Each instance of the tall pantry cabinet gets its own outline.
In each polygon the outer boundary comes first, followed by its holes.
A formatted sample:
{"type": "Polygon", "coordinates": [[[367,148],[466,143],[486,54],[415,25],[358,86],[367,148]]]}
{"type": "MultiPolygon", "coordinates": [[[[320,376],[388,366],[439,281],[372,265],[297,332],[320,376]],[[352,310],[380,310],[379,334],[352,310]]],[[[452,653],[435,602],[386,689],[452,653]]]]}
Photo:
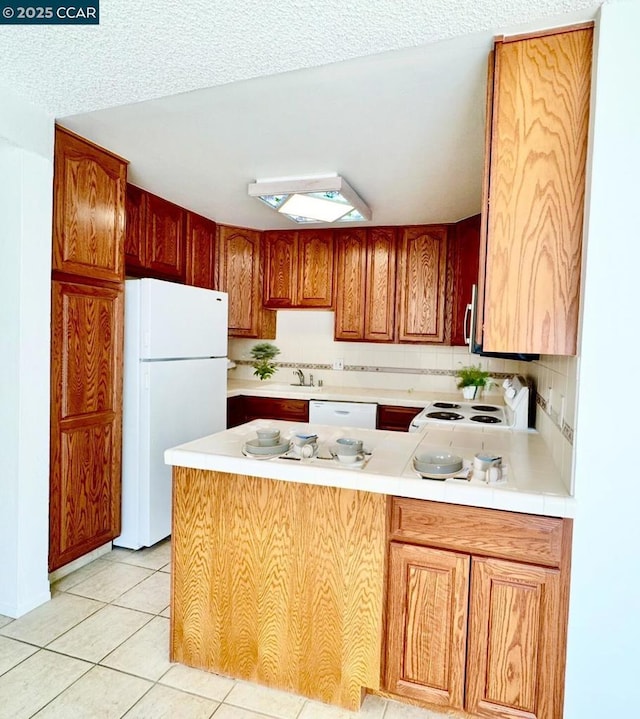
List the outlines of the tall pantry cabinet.
{"type": "Polygon", "coordinates": [[[59,127],[56,131],[55,151],[52,286],[50,488],[50,532],[49,571],[54,570],[117,537],[120,532],[120,508],[124,258],[126,161],[59,127]]]}

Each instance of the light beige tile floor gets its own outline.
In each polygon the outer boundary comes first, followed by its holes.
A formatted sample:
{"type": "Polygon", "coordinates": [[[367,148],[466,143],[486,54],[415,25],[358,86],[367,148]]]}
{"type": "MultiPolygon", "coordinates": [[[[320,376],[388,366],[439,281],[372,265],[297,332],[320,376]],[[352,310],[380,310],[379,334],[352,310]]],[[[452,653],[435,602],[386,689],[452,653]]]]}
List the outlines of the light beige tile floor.
{"type": "Polygon", "coordinates": [[[235,680],[168,662],[170,567],[170,542],[166,541],[147,549],[135,551],[117,548],[58,581],[52,588],[53,600],[17,620],[0,617],[0,719],[211,719],[424,719],[445,719],[449,716],[368,695],[359,714],[246,682],[235,680]]]}

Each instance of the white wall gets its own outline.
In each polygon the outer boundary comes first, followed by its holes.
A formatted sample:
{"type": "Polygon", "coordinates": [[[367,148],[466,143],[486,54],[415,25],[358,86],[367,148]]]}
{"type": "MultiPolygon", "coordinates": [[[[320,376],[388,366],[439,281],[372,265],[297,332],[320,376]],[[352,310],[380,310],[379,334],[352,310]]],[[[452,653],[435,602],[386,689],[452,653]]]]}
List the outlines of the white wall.
{"type": "Polygon", "coordinates": [[[574,528],[565,719],[587,719],[637,716],[640,633],[640,478],[636,454],[640,436],[637,393],[630,384],[640,368],[635,350],[615,355],[615,348],[633,343],[640,325],[637,315],[640,260],[640,182],[637,175],[640,164],[640,45],[637,34],[640,23],[640,2],[619,2],[602,6],[599,28],[592,148],[590,205],[587,209],[587,250],[581,356],[578,378],[575,485],[578,504],[574,528]],[[606,417],[600,410],[611,400],[615,400],[616,415],[606,417]],[[610,452],[620,459],[615,468],[610,464],[610,452]]]}
{"type": "Polygon", "coordinates": [[[50,296],[53,148],[54,120],[5,89],[0,88],[0,254],[0,354],[1,358],[0,387],[0,614],[17,617],[50,598],[47,569],[48,543],[49,449],[49,378],[50,296]]]}

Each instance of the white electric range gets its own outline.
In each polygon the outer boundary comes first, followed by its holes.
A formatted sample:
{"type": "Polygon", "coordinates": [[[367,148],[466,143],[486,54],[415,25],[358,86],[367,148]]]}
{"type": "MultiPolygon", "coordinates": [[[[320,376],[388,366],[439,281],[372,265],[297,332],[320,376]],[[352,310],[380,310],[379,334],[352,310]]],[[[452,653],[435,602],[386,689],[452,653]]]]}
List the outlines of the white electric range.
{"type": "Polygon", "coordinates": [[[409,432],[419,432],[425,425],[445,425],[485,427],[495,429],[527,430],[529,426],[530,390],[526,381],[521,375],[515,375],[503,381],[503,393],[504,405],[486,403],[480,400],[469,402],[445,402],[435,401],[426,406],[411,422],[409,432]]]}

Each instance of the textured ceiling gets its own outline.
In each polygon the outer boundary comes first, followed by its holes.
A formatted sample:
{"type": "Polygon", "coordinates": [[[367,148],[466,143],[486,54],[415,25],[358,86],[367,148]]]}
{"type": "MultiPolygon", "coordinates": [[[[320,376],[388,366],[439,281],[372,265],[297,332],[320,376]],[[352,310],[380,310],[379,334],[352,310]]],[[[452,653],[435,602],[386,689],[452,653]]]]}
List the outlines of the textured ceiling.
{"type": "Polygon", "coordinates": [[[243,3],[157,0],[153,3],[100,0],[100,27],[0,27],[1,82],[58,117],[60,123],[129,160],[129,179],[133,183],[217,221],[265,229],[296,226],[247,195],[247,184],[258,178],[341,173],[373,209],[372,224],[385,225],[455,221],[480,211],[487,55],[494,35],[561,25],[594,17],[596,7],[591,0],[327,0],[318,4],[289,0],[270,5],[252,0],[243,3]]]}
{"type": "Polygon", "coordinates": [[[325,0],[319,3],[291,0],[269,3],[259,0],[199,0],[136,2],[129,0],[100,0],[100,26],[0,26],[0,81],[58,117],[301,68],[312,67],[400,48],[413,47],[461,35],[538,20],[544,17],[582,10],[594,5],[593,0],[351,0],[325,0]]]}

